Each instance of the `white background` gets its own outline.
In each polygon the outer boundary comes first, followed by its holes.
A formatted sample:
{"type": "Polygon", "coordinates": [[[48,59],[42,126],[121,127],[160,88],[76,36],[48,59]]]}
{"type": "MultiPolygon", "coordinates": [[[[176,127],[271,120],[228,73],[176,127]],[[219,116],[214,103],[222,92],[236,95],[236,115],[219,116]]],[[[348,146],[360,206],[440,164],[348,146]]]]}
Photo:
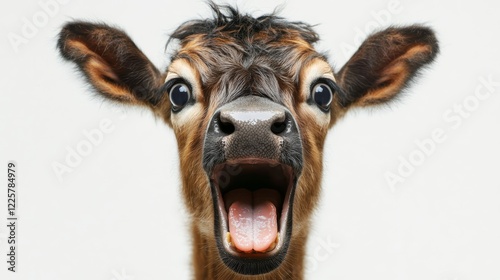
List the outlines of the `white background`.
{"type": "MultiPolygon", "coordinates": [[[[351,112],[330,131],[324,155],[325,169],[322,200],[314,218],[314,227],[308,244],[307,279],[462,280],[500,280],[500,85],[493,87],[489,96],[478,101],[474,95],[482,77],[500,82],[500,47],[498,1],[396,1],[397,10],[388,11],[389,1],[260,1],[238,1],[241,10],[259,14],[270,12],[279,4],[285,3],[281,16],[314,24],[322,39],[318,49],[328,52],[332,63],[338,70],[353,52],[345,46],[357,47],[362,33],[393,24],[425,23],[435,28],[441,45],[441,54],[401,100],[387,107],[351,112]],[[388,171],[396,174],[403,158],[420,153],[415,142],[430,138],[435,129],[442,129],[446,138],[418,163],[413,172],[391,188],[385,177],[388,171]],[[457,104],[468,103],[467,117],[451,122],[443,117],[457,104]]],[[[74,19],[101,21],[121,26],[158,67],[165,70],[168,60],[163,48],[170,32],[185,20],[209,16],[207,4],[197,0],[167,1],[98,1],[68,0],[43,22],[43,9],[37,1],[3,1],[0,5],[1,90],[0,97],[0,194],[0,279],[92,279],[113,280],[189,279],[191,253],[185,210],[181,204],[176,145],[172,131],[148,112],[140,109],[115,107],[95,97],[70,64],[62,61],[55,49],[57,34],[64,22],[74,19]],[[18,163],[18,273],[7,272],[6,255],[6,164],[10,159],[18,163]],[[69,151],[86,140],[84,132],[99,128],[99,122],[108,119],[114,127],[71,172],[63,174],[60,181],[53,169],[54,162],[64,163],[69,151]],[[33,16],[39,16],[37,31],[28,38],[23,35],[24,19],[33,23],[33,16]],[[8,41],[12,34],[25,37],[24,43],[16,47],[8,41]]]]}

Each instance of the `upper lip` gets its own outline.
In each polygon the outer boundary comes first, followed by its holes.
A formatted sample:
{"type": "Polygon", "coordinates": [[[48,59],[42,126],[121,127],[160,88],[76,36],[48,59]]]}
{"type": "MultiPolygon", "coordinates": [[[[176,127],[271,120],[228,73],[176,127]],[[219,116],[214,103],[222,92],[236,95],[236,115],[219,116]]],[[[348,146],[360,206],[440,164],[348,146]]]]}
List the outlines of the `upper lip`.
{"type": "Polygon", "coordinates": [[[266,185],[271,188],[276,189],[283,196],[285,195],[287,187],[287,182],[293,173],[292,169],[290,166],[282,164],[274,160],[262,159],[243,159],[241,160],[233,160],[217,165],[214,167],[211,179],[217,184],[223,194],[224,194],[234,189],[243,187],[247,189],[254,190],[266,185]]]}

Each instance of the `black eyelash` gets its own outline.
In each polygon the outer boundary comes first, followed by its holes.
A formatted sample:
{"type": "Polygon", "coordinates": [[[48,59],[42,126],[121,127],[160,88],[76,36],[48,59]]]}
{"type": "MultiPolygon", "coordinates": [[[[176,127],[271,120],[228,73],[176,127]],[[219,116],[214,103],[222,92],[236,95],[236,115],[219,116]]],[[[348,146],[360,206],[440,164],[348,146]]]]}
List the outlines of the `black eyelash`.
{"type": "Polygon", "coordinates": [[[182,83],[188,86],[189,89],[192,93],[192,88],[191,84],[184,79],[182,78],[174,78],[165,83],[162,87],[162,91],[165,92],[169,93],[171,89],[175,84],[182,83]]]}
{"type": "Polygon", "coordinates": [[[327,85],[331,88],[334,95],[340,92],[340,88],[333,80],[326,78],[319,78],[312,82],[309,91],[312,92],[312,91],[317,84],[322,83],[326,84],[327,85]]]}

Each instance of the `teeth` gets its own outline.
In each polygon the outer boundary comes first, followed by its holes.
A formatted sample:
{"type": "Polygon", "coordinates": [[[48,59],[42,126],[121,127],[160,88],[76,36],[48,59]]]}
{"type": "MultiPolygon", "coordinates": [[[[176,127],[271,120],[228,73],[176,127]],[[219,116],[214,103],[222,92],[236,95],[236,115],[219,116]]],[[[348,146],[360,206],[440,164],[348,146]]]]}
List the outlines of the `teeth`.
{"type": "Polygon", "coordinates": [[[226,240],[228,243],[228,244],[232,246],[231,241],[231,236],[230,232],[227,232],[226,235],[226,240]]]}
{"type": "Polygon", "coordinates": [[[267,252],[274,250],[278,243],[279,239],[279,234],[278,234],[275,241],[272,243],[266,251],[267,252]]]}

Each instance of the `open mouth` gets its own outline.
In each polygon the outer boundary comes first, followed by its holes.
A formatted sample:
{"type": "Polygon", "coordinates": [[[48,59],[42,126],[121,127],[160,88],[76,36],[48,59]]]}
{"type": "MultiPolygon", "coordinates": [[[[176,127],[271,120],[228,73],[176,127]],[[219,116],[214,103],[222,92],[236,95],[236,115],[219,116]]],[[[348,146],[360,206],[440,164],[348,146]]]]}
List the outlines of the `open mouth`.
{"type": "Polygon", "coordinates": [[[243,274],[260,274],[269,272],[280,265],[287,253],[291,233],[293,197],[296,183],[296,176],[291,166],[280,163],[274,160],[262,159],[245,159],[241,160],[231,160],[215,166],[210,177],[215,214],[215,231],[219,252],[225,264],[236,272],[243,274]]]}

